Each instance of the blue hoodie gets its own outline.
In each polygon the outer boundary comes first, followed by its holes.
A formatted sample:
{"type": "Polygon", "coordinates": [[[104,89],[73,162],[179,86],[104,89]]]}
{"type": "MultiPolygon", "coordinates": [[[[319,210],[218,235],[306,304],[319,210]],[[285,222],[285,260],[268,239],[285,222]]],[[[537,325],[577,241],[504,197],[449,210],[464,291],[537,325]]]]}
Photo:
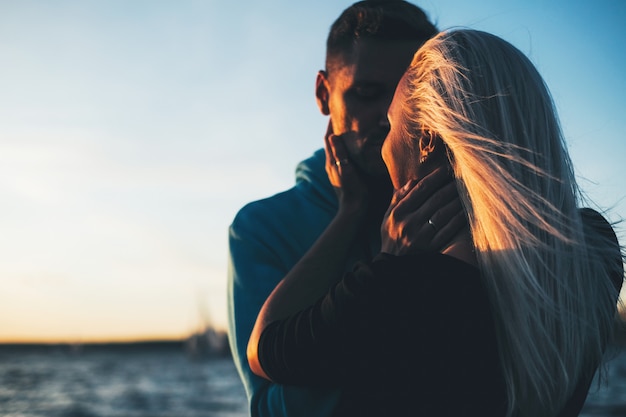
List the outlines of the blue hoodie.
{"type": "MultiPolygon", "coordinates": [[[[229,340],[234,360],[246,390],[252,417],[266,417],[329,416],[339,396],[338,390],[314,389],[274,384],[252,373],[247,360],[246,350],[249,337],[259,312],[265,300],[280,281],[302,257],[326,228],[336,214],[338,207],[337,197],[325,171],[325,150],[319,149],[314,155],[297,166],[295,186],[274,196],[247,204],[237,214],[229,230],[228,302],[229,340]]],[[[350,270],[356,259],[366,259],[365,253],[357,253],[357,248],[346,266],[350,270]]],[[[379,236],[379,225],[372,225],[372,236],[379,236]]]]}

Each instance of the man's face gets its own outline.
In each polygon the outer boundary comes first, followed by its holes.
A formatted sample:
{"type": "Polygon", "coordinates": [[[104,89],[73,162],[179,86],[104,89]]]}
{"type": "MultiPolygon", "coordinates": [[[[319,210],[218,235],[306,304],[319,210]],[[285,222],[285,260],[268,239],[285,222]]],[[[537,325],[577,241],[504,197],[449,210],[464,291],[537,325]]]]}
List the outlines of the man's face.
{"type": "Polygon", "coordinates": [[[414,42],[390,42],[371,40],[361,40],[355,46],[351,54],[343,59],[342,62],[332,67],[322,87],[322,98],[320,98],[320,81],[318,76],[318,103],[321,109],[323,104],[327,104],[327,111],[330,115],[334,134],[343,136],[351,160],[370,178],[380,179],[389,177],[381,156],[381,147],[389,131],[387,112],[397,85],[409,64],[418,45],[414,42]],[[325,98],[327,103],[320,103],[325,98]]]}

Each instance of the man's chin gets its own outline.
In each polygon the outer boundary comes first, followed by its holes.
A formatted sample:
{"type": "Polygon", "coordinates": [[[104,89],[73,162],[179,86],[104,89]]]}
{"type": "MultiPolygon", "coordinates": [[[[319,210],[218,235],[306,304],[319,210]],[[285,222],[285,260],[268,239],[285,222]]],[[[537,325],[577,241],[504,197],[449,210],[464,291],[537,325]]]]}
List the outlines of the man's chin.
{"type": "Polygon", "coordinates": [[[382,143],[379,145],[373,145],[366,147],[363,151],[361,155],[361,159],[368,173],[374,176],[387,176],[387,169],[385,164],[382,158],[382,143]]]}
{"type": "Polygon", "coordinates": [[[381,160],[380,163],[372,163],[368,165],[364,171],[365,174],[369,183],[372,183],[372,185],[387,185],[391,188],[391,180],[386,166],[381,160]]]}
{"type": "Polygon", "coordinates": [[[388,171],[386,166],[379,152],[374,155],[371,155],[376,157],[374,158],[369,158],[366,161],[366,170],[369,175],[375,178],[382,179],[388,179],[389,177],[388,171]]]}

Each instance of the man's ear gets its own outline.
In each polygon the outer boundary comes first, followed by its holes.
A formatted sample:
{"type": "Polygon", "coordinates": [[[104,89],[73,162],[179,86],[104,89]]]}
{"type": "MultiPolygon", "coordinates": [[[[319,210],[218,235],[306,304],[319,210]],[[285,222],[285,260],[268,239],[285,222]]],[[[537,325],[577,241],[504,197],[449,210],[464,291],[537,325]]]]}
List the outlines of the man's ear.
{"type": "Polygon", "coordinates": [[[321,113],[324,115],[330,115],[329,105],[329,101],[330,91],[328,77],[326,71],[320,70],[317,75],[316,82],[316,86],[315,90],[316,100],[321,113]]]}

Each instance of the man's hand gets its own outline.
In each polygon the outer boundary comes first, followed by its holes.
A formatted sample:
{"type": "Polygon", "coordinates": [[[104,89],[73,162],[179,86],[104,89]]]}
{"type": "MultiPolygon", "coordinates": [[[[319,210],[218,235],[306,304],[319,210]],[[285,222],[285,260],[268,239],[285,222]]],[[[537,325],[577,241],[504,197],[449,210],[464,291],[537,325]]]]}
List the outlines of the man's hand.
{"type": "Polygon", "coordinates": [[[446,247],[456,235],[465,228],[467,221],[458,194],[455,182],[448,172],[446,167],[440,167],[418,182],[414,180],[409,182],[394,193],[391,204],[384,217],[381,229],[381,235],[382,243],[381,252],[397,255],[403,255],[420,251],[440,251],[446,247]]]}
{"type": "Polygon", "coordinates": [[[326,163],[325,167],[328,177],[336,192],[339,200],[340,209],[347,209],[351,211],[365,211],[367,207],[369,194],[367,186],[349,157],[344,141],[347,137],[333,134],[331,121],[330,120],[325,137],[325,145],[326,163]]]}

